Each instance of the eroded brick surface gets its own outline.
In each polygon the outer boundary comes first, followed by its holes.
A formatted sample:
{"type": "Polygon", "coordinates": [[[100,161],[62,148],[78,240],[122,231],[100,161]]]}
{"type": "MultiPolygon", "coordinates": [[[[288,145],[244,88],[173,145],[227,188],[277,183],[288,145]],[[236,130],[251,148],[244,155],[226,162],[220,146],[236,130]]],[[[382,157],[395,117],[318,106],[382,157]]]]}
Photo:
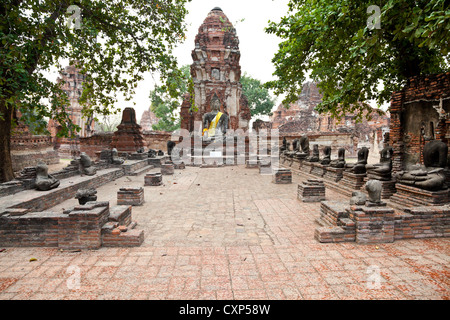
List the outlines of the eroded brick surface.
{"type": "MultiPolygon", "coordinates": [[[[0,255],[0,299],[252,299],[450,299],[449,276],[449,239],[413,239],[381,244],[335,243],[320,243],[313,237],[317,226],[316,219],[320,217],[320,203],[305,203],[297,200],[297,187],[308,178],[297,174],[292,175],[292,184],[273,184],[271,175],[262,175],[256,170],[249,170],[242,166],[203,169],[189,166],[184,170],[175,170],[175,175],[163,177],[163,185],[155,187],[144,186],[145,205],[133,208],[133,219],[144,232],[144,242],[140,247],[120,248],[103,247],[97,250],[62,250],[55,248],[6,248],[0,255]],[[74,279],[74,274],[79,274],[79,286],[74,279]]],[[[142,177],[122,177],[97,189],[99,201],[110,201],[110,207],[116,206],[117,192],[123,186],[140,188],[144,185],[142,177]]],[[[343,201],[349,199],[327,188],[327,201],[343,201]]],[[[54,211],[76,205],[76,199],[70,199],[53,208],[54,211]]]]}

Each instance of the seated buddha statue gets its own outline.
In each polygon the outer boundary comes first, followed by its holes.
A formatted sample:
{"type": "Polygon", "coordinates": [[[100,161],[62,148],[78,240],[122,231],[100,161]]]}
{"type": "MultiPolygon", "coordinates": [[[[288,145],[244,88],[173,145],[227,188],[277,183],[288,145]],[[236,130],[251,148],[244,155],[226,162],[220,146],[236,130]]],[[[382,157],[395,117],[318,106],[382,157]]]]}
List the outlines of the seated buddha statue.
{"type": "Polygon", "coordinates": [[[56,188],[60,185],[60,181],[53,177],[52,175],[48,174],[48,168],[46,164],[42,162],[39,162],[36,167],[36,179],[35,181],[36,189],[42,191],[47,191],[56,188]]]}
{"type": "Polygon", "coordinates": [[[369,151],[367,147],[362,147],[358,152],[357,154],[358,158],[357,162],[354,164],[346,164],[346,170],[355,174],[365,174],[366,172],[366,168],[369,151]]]}
{"type": "Polygon", "coordinates": [[[345,148],[340,148],[338,151],[338,159],[332,160],[330,163],[330,167],[337,168],[344,168],[345,166],[345,148]]]}
{"type": "Polygon", "coordinates": [[[294,156],[298,159],[301,160],[303,160],[307,158],[310,154],[309,142],[309,138],[305,135],[303,135],[299,140],[299,144],[296,152],[294,156]]]}
{"type": "Polygon", "coordinates": [[[367,174],[368,178],[383,181],[387,181],[391,180],[392,164],[392,159],[393,151],[392,147],[387,147],[380,151],[380,163],[372,165],[367,164],[366,166],[367,174]]]}
{"type": "Polygon", "coordinates": [[[217,95],[215,93],[211,100],[211,112],[204,114],[202,119],[203,127],[203,138],[206,140],[215,139],[219,137],[223,137],[226,134],[228,126],[229,118],[227,114],[220,112],[220,107],[221,103],[217,95]]]}
{"type": "Polygon", "coordinates": [[[326,146],[323,150],[324,156],[320,162],[320,164],[325,165],[329,165],[331,161],[331,148],[330,146],[326,146]]]}
{"type": "Polygon", "coordinates": [[[424,146],[423,153],[424,166],[413,167],[412,170],[399,172],[395,175],[398,183],[412,186],[429,191],[447,190],[445,169],[447,165],[448,147],[444,142],[437,140],[432,140],[424,146]]]}
{"type": "Polygon", "coordinates": [[[313,147],[312,155],[309,157],[307,159],[308,162],[319,162],[320,160],[320,156],[319,149],[317,144],[316,143],[313,147]]]}

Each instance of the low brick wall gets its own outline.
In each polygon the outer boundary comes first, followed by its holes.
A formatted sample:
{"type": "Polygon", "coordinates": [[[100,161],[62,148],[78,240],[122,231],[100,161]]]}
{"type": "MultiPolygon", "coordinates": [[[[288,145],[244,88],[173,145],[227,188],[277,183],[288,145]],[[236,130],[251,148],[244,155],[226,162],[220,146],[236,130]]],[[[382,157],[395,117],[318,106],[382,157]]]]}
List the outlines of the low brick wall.
{"type": "Polygon", "coordinates": [[[2,198],[2,202],[0,202],[0,216],[7,208],[28,209],[35,211],[43,211],[55,206],[66,200],[74,197],[78,189],[96,188],[111,181],[118,179],[124,175],[124,171],[121,169],[109,169],[98,171],[95,176],[86,176],[73,178],[71,183],[68,181],[62,181],[60,186],[58,188],[47,191],[28,190],[20,193],[2,198]]]}
{"type": "Polygon", "coordinates": [[[93,161],[99,160],[99,153],[103,150],[108,150],[112,148],[110,146],[112,141],[113,133],[101,133],[95,134],[90,137],[80,138],[80,152],[84,152],[91,157],[93,161]]]}
{"type": "Polygon", "coordinates": [[[143,134],[144,140],[148,149],[161,150],[165,152],[166,154],[167,150],[167,142],[172,139],[171,138],[172,134],[171,132],[159,131],[144,131],[143,134]]]}
{"type": "Polygon", "coordinates": [[[395,240],[410,239],[433,238],[450,237],[450,206],[418,207],[407,209],[402,213],[397,213],[392,209],[387,206],[383,207],[351,206],[343,202],[331,201],[325,201],[321,203],[321,215],[317,222],[322,226],[315,229],[315,239],[322,243],[335,242],[356,242],[364,244],[383,243],[395,242],[395,240]]]}
{"type": "Polygon", "coordinates": [[[18,216],[6,215],[0,216],[0,246],[11,247],[9,246],[24,247],[57,247],[63,249],[97,249],[103,246],[120,246],[118,247],[138,246],[143,243],[144,236],[142,230],[131,230],[128,232],[127,228],[121,229],[125,232],[107,232],[110,229],[103,227],[109,223],[114,227],[121,225],[126,226],[131,224],[131,210],[127,207],[122,206],[114,207],[110,210],[108,202],[90,202],[85,205],[76,207],[71,211],[67,213],[45,212],[34,212],[28,213],[18,216]],[[121,220],[117,222],[113,215],[120,211],[121,220]]]}

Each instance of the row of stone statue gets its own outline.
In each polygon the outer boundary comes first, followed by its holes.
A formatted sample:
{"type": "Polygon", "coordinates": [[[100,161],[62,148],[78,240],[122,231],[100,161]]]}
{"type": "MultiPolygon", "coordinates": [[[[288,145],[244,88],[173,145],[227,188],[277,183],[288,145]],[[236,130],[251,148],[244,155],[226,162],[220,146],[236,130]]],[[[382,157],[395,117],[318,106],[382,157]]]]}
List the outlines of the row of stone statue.
{"type": "MultiPolygon", "coordinates": [[[[60,181],[52,175],[48,174],[48,166],[43,162],[39,162],[36,167],[35,189],[42,191],[47,191],[56,188],[60,185],[60,181]]],[[[93,176],[97,173],[97,169],[90,157],[85,152],[81,152],[79,158],[72,161],[71,166],[77,167],[81,174],[89,176],[93,176]]],[[[100,155],[100,159],[109,164],[117,165],[121,165],[125,162],[127,155],[124,157],[120,157],[116,147],[111,150],[103,150],[100,155]]],[[[148,158],[154,158],[157,156],[163,156],[164,152],[160,150],[156,151],[156,150],[151,149],[147,152],[148,158]]],[[[139,149],[136,153],[144,153],[144,148],[139,149]]]]}
{"type": "MultiPolygon", "coordinates": [[[[393,148],[388,146],[380,151],[380,162],[372,165],[367,164],[369,149],[365,147],[359,149],[357,155],[357,162],[353,164],[346,163],[345,158],[345,149],[341,147],[338,151],[338,159],[331,161],[331,147],[327,146],[323,148],[324,157],[320,160],[319,153],[319,149],[317,144],[313,146],[312,156],[310,155],[309,140],[306,135],[298,139],[294,139],[292,143],[292,151],[289,150],[290,145],[284,137],[281,150],[282,154],[289,158],[312,162],[317,162],[323,165],[335,168],[343,168],[347,171],[357,174],[367,174],[368,179],[374,179],[382,181],[390,181],[392,178],[392,164],[393,148]]],[[[445,143],[438,140],[434,140],[425,145],[423,151],[423,157],[424,165],[413,166],[408,170],[397,172],[394,177],[397,182],[427,190],[434,191],[442,190],[447,188],[445,171],[448,161],[448,147],[445,143]]]]}
{"type": "MultiPolygon", "coordinates": [[[[287,157],[310,162],[315,162],[335,168],[345,168],[356,174],[362,174],[366,173],[366,168],[369,151],[369,149],[365,147],[361,148],[358,152],[358,161],[354,164],[347,164],[345,160],[345,148],[340,148],[338,151],[338,158],[335,160],[331,160],[331,147],[329,146],[324,147],[323,152],[324,156],[321,160],[320,157],[319,147],[317,144],[313,145],[312,155],[310,150],[308,137],[305,135],[298,139],[294,139],[292,143],[292,151],[289,150],[290,146],[289,142],[287,142],[286,138],[283,138],[283,145],[280,151],[287,157]]],[[[389,175],[392,168],[391,162],[392,148],[382,151],[380,165],[372,169],[380,172],[389,171],[389,175]],[[383,167],[382,169],[377,167],[383,167]]]]}

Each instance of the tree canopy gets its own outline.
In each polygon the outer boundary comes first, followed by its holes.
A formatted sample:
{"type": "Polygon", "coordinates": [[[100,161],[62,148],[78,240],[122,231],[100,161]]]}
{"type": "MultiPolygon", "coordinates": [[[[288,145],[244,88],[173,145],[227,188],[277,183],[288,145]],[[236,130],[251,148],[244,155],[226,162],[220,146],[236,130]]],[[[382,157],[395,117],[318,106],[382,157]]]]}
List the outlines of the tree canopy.
{"type": "MultiPolygon", "coordinates": [[[[81,73],[86,76],[80,101],[83,106],[83,113],[87,117],[97,114],[109,114],[115,111],[114,104],[118,101],[117,95],[120,91],[127,100],[131,99],[139,82],[146,72],[158,73],[164,80],[179,73],[176,60],[172,54],[173,47],[184,39],[185,27],[184,18],[186,14],[185,3],[191,0],[114,0],[110,1],[90,0],[32,0],[28,1],[16,0],[3,0],[0,5],[0,149],[4,152],[0,156],[1,163],[8,162],[4,153],[9,153],[10,124],[13,110],[19,110],[25,123],[33,123],[42,130],[46,128],[45,118],[53,118],[62,125],[62,134],[68,134],[70,128],[77,128],[71,122],[66,111],[67,97],[59,85],[49,80],[45,75],[53,68],[62,69],[61,61],[69,61],[81,68],[81,73]],[[70,27],[69,21],[77,22],[70,27]]],[[[12,179],[11,173],[0,172],[0,181],[12,179]]],[[[177,91],[171,83],[167,83],[167,88],[173,95],[177,91]]]]}
{"type": "Polygon", "coordinates": [[[270,95],[268,89],[264,87],[263,83],[259,80],[253,78],[245,72],[244,74],[240,79],[242,87],[243,94],[247,97],[250,110],[252,116],[261,115],[269,115],[274,107],[275,103],[273,99],[270,95]]]}
{"type": "Polygon", "coordinates": [[[445,72],[449,69],[449,60],[450,0],[384,0],[380,1],[364,0],[290,0],[289,5],[289,13],[278,22],[270,22],[265,32],[276,35],[282,39],[279,48],[272,61],[276,69],[274,74],[278,78],[265,84],[267,88],[274,89],[276,94],[285,93],[284,105],[297,101],[307,75],[317,82],[323,95],[323,102],[316,108],[320,113],[329,112],[338,119],[348,113],[355,113],[357,118],[361,118],[365,110],[370,111],[367,101],[376,101],[379,106],[388,102],[393,91],[399,90],[411,76],[445,72]],[[373,5],[378,5],[380,15],[378,21],[373,5]]]}
{"type": "Polygon", "coordinates": [[[171,94],[171,91],[167,87],[167,85],[156,85],[154,89],[150,91],[151,106],[150,107],[151,111],[159,118],[159,123],[152,125],[153,130],[170,131],[174,131],[180,128],[181,121],[180,117],[176,114],[179,110],[182,102],[183,95],[189,92],[193,93],[193,84],[190,72],[190,65],[185,65],[180,68],[181,74],[174,77],[170,77],[168,81],[177,94],[171,94]]]}

